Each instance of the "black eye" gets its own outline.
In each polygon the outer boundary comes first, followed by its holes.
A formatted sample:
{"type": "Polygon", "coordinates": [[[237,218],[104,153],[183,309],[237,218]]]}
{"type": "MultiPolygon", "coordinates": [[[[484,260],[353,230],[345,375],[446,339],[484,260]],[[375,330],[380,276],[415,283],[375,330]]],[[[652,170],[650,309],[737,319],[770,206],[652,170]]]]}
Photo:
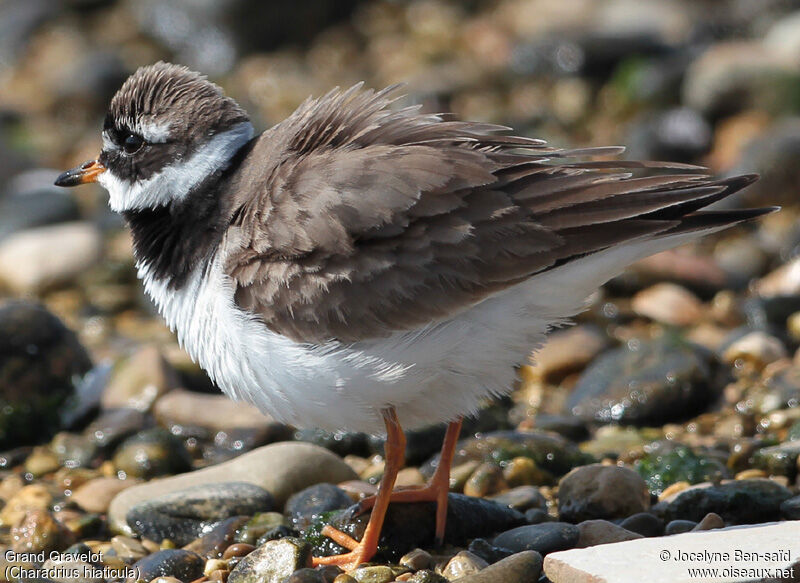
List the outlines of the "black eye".
{"type": "Polygon", "coordinates": [[[133,134],[129,134],[122,140],[122,147],[126,154],[133,154],[137,152],[142,146],[144,144],[144,140],[140,136],[133,134]]]}

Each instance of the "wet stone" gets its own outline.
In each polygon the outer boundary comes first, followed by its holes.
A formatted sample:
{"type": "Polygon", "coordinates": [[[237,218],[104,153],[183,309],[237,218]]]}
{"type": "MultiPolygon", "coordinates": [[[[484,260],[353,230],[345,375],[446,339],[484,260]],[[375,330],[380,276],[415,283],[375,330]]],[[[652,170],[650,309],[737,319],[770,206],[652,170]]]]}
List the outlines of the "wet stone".
{"type": "Polygon", "coordinates": [[[574,469],[560,481],[558,496],[559,515],[562,520],[574,522],[599,518],[604,519],[624,518],[636,513],[649,510],[650,498],[646,483],[635,471],[624,467],[594,464],[574,469]]]}
{"type": "Polygon", "coordinates": [[[620,526],[625,529],[632,532],[638,533],[646,537],[652,537],[661,536],[664,532],[664,525],[663,521],[653,514],[648,512],[642,512],[632,515],[620,522],[620,526]]]}
{"type": "Polygon", "coordinates": [[[216,559],[223,556],[224,552],[234,540],[236,535],[244,524],[248,521],[249,517],[245,516],[235,516],[223,520],[211,528],[201,536],[183,547],[187,550],[190,550],[208,559],[216,559]]]}
{"type": "Polygon", "coordinates": [[[0,451],[26,444],[44,441],[61,427],[60,410],[69,397],[74,395],[74,381],[92,367],[89,357],[73,332],[43,306],[25,301],[9,301],[0,305],[0,451]]]}
{"type": "Polygon", "coordinates": [[[675,446],[670,443],[662,446],[651,447],[645,455],[634,462],[634,469],[646,482],[650,492],[655,495],[660,495],[666,487],[677,482],[686,482],[693,484],[728,477],[730,472],[721,461],[710,456],[699,453],[685,446],[675,446]]]}
{"type": "Polygon", "coordinates": [[[115,366],[101,400],[102,409],[129,408],[145,412],[149,410],[158,398],[177,386],[178,377],[176,372],[166,361],[156,346],[145,346],[115,366]]]}
{"type": "Polygon", "coordinates": [[[249,483],[238,482],[203,485],[171,493],[136,505],[128,513],[126,519],[131,528],[141,536],[157,541],[169,539],[181,547],[212,528],[221,521],[236,516],[246,516],[271,509],[273,505],[272,496],[264,489],[249,483]]]}
{"type": "Polygon", "coordinates": [[[283,514],[276,512],[258,512],[244,524],[234,538],[238,542],[253,545],[257,545],[258,541],[264,542],[267,540],[272,540],[280,537],[274,535],[282,531],[287,531],[290,527],[289,521],[283,514]]]}
{"type": "Polygon", "coordinates": [[[488,562],[484,559],[476,555],[469,551],[461,551],[451,558],[442,570],[442,575],[449,580],[453,580],[462,577],[474,574],[488,566],[488,562]]]}
{"type": "Polygon", "coordinates": [[[710,512],[718,513],[728,524],[754,524],[778,520],[781,514],[780,505],[792,496],[791,491],[771,480],[765,479],[749,479],[725,482],[717,486],[698,487],[690,488],[681,492],[665,506],[665,516],[670,520],[682,519],[698,522],[710,512]]]}
{"type": "Polygon", "coordinates": [[[140,580],[149,581],[157,577],[173,577],[185,581],[192,581],[203,575],[205,560],[195,553],[180,549],[168,549],[155,552],[134,563],[133,568],[136,569],[140,580]]]}
{"type": "Polygon", "coordinates": [[[113,463],[117,470],[125,473],[128,477],[149,479],[154,477],[185,472],[191,469],[191,459],[182,441],[160,427],[143,431],[124,441],[117,449],[113,458],[113,463]]]}
{"type": "Polygon", "coordinates": [[[476,497],[485,497],[507,489],[507,484],[504,479],[502,469],[495,463],[486,462],[479,465],[465,483],[463,491],[465,495],[476,497]]]}
{"type": "Polygon", "coordinates": [[[84,435],[65,432],[60,432],[54,436],[51,444],[51,448],[58,458],[60,464],[72,467],[91,467],[93,461],[97,458],[99,451],[98,445],[84,435]]]}
{"type": "Polygon", "coordinates": [[[547,509],[547,500],[535,486],[519,486],[501,493],[490,496],[488,499],[498,503],[523,512],[533,508],[547,509]]]}
{"type": "Polygon", "coordinates": [[[542,555],[552,552],[564,550],[575,547],[580,537],[580,531],[577,526],[563,522],[549,522],[540,524],[522,526],[502,533],[494,538],[493,544],[499,547],[506,548],[514,552],[519,552],[527,550],[532,550],[542,555]]]}
{"type": "Polygon", "coordinates": [[[369,437],[366,433],[337,431],[338,432],[329,432],[314,428],[309,429],[299,429],[294,433],[293,440],[298,441],[309,442],[326,448],[341,456],[352,454],[366,457],[369,453],[369,449],[367,444],[369,437]]]}
{"type": "Polygon", "coordinates": [[[718,389],[714,379],[716,364],[712,354],[698,346],[676,339],[669,338],[656,340],[632,340],[622,347],[607,352],[593,362],[582,374],[567,404],[567,409],[584,420],[607,423],[616,422],[643,425],[660,425],[667,422],[680,420],[704,410],[717,395],[718,389]]]}
{"type": "MultiPolygon", "coordinates": [[[[493,534],[524,523],[524,518],[521,513],[491,501],[450,493],[448,501],[447,525],[444,542],[455,545],[463,545],[470,539],[493,534]]],[[[397,560],[404,554],[415,548],[425,548],[433,545],[435,524],[435,503],[390,504],[379,542],[379,559],[397,560]]],[[[353,517],[352,513],[358,506],[346,509],[320,515],[303,534],[315,547],[315,555],[330,555],[343,553],[343,549],[322,535],[320,531],[325,524],[329,524],[356,539],[361,540],[370,514],[353,517]]]]}
{"type": "Polygon", "coordinates": [[[89,441],[98,447],[106,449],[115,447],[124,439],[136,433],[148,425],[144,412],[128,408],[101,411],[99,416],[86,427],[83,434],[89,441]]]}
{"type": "Polygon", "coordinates": [[[494,545],[482,538],[476,538],[471,541],[467,550],[485,560],[488,564],[492,564],[507,557],[512,554],[512,551],[494,545]]]}
{"type": "Polygon", "coordinates": [[[69,546],[75,539],[74,535],[65,527],[55,520],[52,514],[42,509],[30,509],[25,514],[21,521],[12,526],[10,533],[11,545],[12,550],[23,553],[31,552],[50,551],[69,546]]]}
{"type": "Polygon", "coordinates": [[[269,541],[243,558],[231,572],[228,578],[228,583],[281,583],[299,569],[311,566],[311,546],[303,540],[292,538],[284,538],[280,540],[269,541]]]}
{"type": "Polygon", "coordinates": [[[351,506],[353,501],[344,490],[332,484],[326,483],[321,483],[309,487],[292,496],[287,501],[283,513],[288,516],[295,528],[302,530],[308,527],[314,515],[351,506]]]}
{"type": "Polygon", "coordinates": [[[790,441],[778,445],[757,450],[750,459],[750,463],[753,468],[764,470],[767,474],[774,475],[786,476],[790,481],[794,479],[797,473],[798,465],[798,459],[800,456],[800,442],[796,441],[790,441]]]}
{"type": "Polygon", "coordinates": [[[360,567],[350,572],[349,575],[358,583],[389,583],[394,580],[395,575],[391,567],[380,565],[370,566],[360,567]]]}
{"type": "Polygon", "coordinates": [[[400,558],[398,562],[401,566],[405,566],[414,571],[417,571],[429,568],[433,566],[433,558],[430,553],[418,548],[407,553],[400,558]]]}

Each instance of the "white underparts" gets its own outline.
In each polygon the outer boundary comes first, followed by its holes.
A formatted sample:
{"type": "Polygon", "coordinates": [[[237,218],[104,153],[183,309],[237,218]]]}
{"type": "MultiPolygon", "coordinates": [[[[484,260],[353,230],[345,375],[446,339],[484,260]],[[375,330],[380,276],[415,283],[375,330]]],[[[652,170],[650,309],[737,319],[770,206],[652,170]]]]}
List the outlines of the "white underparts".
{"type": "MultiPolygon", "coordinates": [[[[211,174],[227,166],[237,151],[253,137],[254,130],[251,122],[242,122],[229,130],[214,136],[187,159],[172,163],[147,179],[133,182],[121,179],[108,170],[99,175],[98,182],[109,191],[109,205],[113,211],[141,210],[163,206],[186,197],[190,191],[211,174]]],[[[110,141],[104,135],[104,149],[109,149],[110,141]]]]}
{"type": "Polygon", "coordinates": [[[526,361],[532,350],[544,342],[546,331],[580,311],[587,296],[633,261],[703,235],[703,231],[652,239],[645,238],[590,255],[533,277],[445,321],[421,329],[348,345],[332,343],[321,346],[297,343],[270,331],[257,316],[244,311],[234,304],[232,283],[223,272],[224,244],[207,269],[197,268],[180,290],[170,289],[165,280],[155,279],[146,265],[139,264],[139,273],[148,292],[188,353],[206,370],[228,396],[250,402],[278,420],[298,426],[361,431],[376,433],[384,430],[379,410],[389,405],[396,406],[401,423],[408,429],[445,421],[474,412],[487,396],[509,393],[515,380],[515,366],[526,361]]]}

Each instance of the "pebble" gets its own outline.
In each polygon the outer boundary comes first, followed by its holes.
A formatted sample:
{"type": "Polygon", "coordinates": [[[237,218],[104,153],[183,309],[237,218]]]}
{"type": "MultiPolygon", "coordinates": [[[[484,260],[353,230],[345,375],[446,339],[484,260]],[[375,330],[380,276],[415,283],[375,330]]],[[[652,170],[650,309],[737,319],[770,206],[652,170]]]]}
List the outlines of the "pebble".
{"type": "Polygon", "coordinates": [[[462,577],[476,573],[487,567],[488,565],[487,561],[480,557],[468,551],[460,551],[454,557],[449,560],[442,570],[441,574],[450,581],[462,577]]]}
{"type": "Polygon", "coordinates": [[[177,386],[179,382],[177,373],[166,361],[156,346],[148,345],[139,349],[130,356],[116,365],[101,398],[101,406],[105,409],[127,408],[145,412],[149,411],[157,399],[177,386]]]}
{"type": "Polygon", "coordinates": [[[227,547],[222,555],[222,559],[226,560],[235,557],[241,557],[245,556],[257,548],[250,544],[244,543],[238,542],[240,543],[235,543],[227,547]]]}
{"type": "Polygon", "coordinates": [[[185,472],[191,469],[192,462],[189,453],[181,440],[162,428],[154,428],[139,432],[126,440],[115,451],[112,461],[118,472],[123,472],[126,477],[149,479],[154,477],[185,472]]]}
{"type": "Polygon", "coordinates": [[[202,576],[205,564],[205,560],[195,553],[181,549],[168,549],[158,551],[147,556],[133,564],[133,569],[137,570],[138,579],[148,581],[158,577],[173,577],[185,581],[192,581],[202,576]]]}
{"type": "Polygon", "coordinates": [[[258,486],[244,482],[225,482],[201,485],[165,494],[137,504],[128,511],[126,520],[131,529],[139,535],[157,541],[169,539],[179,546],[184,546],[222,521],[235,516],[249,516],[259,512],[270,511],[274,505],[270,493],[258,486]]]}
{"type": "MultiPolygon", "coordinates": [[[[47,510],[51,505],[53,501],[53,497],[47,488],[42,484],[30,484],[15,490],[12,495],[6,499],[6,503],[0,511],[0,525],[5,526],[12,526],[20,522],[25,516],[28,510],[33,509],[47,510]]],[[[10,482],[4,480],[4,484],[9,484],[10,482]]]]}
{"type": "Polygon", "coordinates": [[[737,95],[737,110],[758,104],[763,108],[780,108],[782,103],[791,103],[791,96],[787,93],[798,73],[779,55],[755,40],[724,42],[713,44],[691,64],[687,71],[682,90],[684,103],[712,117],[724,113],[731,114],[731,95],[737,95]]]}
{"type": "Polygon", "coordinates": [[[606,519],[625,518],[634,514],[648,510],[650,505],[650,495],[646,484],[639,474],[629,468],[596,464],[575,468],[560,480],[558,498],[559,515],[562,520],[577,522],[599,518],[606,519]]]}
{"type": "Polygon", "coordinates": [[[306,542],[300,539],[288,537],[279,540],[269,541],[246,556],[233,568],[228,577],[228,583],[281,583],[299,569],[311,566],[311,546],[306,542]]]}
{"type": "Polygon", "coordinates": [[[305,443],[283,442],[265,446],[241,455],[235,459],[202,469],[144,484],[137,485],[123,491],[112,500],[108,516],[110,527],[118,533],[132,535],[132,531],[125,521],[126,513],[137,503],[179,490],[183,490],[196,485],[235,481],[243,481],[262,487],[272,495],[275,507],[282,508],[288,497],[308,486],[322,482],[336,483],[357,478],[355,474],[342,459],[321,447],[305,443]]]}
{"type": "Polygon", "coordinates": [[[754,290],[762,297],[766,298],[784,296],[795,296],[800,294],[800,257],[796,257],[787,262],[754,283],[754,290]]]}
{"type": "Polygon", "coordinates": [[[491,496],[487,498],[498,503],[523,512],[533,508],[547,509],[547,500],[537,487],[531,486],[519,486],[491,496]]]}
{"type": "Polygon", "coordinates": [[[25,553],[31,552],[35,553],[43,551],[47,552],[68,546],[74,542],[74,535],[64,526],[55,520],[51,513],[42,509],[33,508],[26,511],[22,519],[13,525],[10,531],[11,549],[16,552],[25,553]]]}
{"type": "Polygon", "coordinates": [[[71,500],[81,508],[87,512],[98,513],[106,513],[113,498],[122,491],[138,483],[135,479],[123,480],[113,477],[97,477],[86,482],[73,491],[71,500]]]}
{"type": "Polygon", "coordinates": [[[576,546],[581,548],[643,538],[641,534],[629,531],[622,527],[605,520],[587,520],[582,522],[577,525],[580,532],[579,539],[576,546]]]}
{"type": "Polygon", "coordinates": [[[693,529],[695,531],[700,531],[711,530],[715,529],[724,528],[725,524],[722,518],[718,514],[711,512],[706,515],[693,529]]]}
{"type": "Polygon", "coordinates": [[[102,238],[96,226],[87,222],[72,222],[53,226],[47,226],[30,229],[10,235],[0,242],[0,280],[18,295],[35,294],[71,282],[98,262],[101,254],[102,238]]]}
{"type": "Polygon", "coordinates": [[[581,370],[609,345],[608,337],[595,326],[591,325],[580,325],[558,330],[548,335],[547,342],[533,354],[533,365],[523,365],[519,371],[522,377],[542,382],[557,383],[569,374],[581,370]]]}
{"type": "MultiPolygon", "coordinates": [[[[602,581],[613,581],[617,583],[637,583],[643,581],[654,583],[671,583],[677,581],[688,581],[686,573],[687,561],[674,560],[682,552],[701,550],[709,556],[719,556],[723,553],[730,555],[746,542],[747,552],[774,557],[777,549],[797,549],[797,523],[784,522],[770,525],[730,528],[699,532],[686,533],[668,537],[647,538],[583,549],[576,549],[550,554],[544,559],[544,571],[549,581],[554,583],[602,581]]],[[[796,552],[785,553],[785,560],[771,561],[745,561],[747,568],[783,569],[791,565],[796,559],[796,552]]],[[[706,564],[699,561],[687,563],[692,566],[702,567],[706,564]]]]}
{"type": "Polygon", "coordinates": [[[777,338],[761,331],[754,331],[733,342],[723,353],[722,357],[725,362],[732,364],[741,359],[751,363],[760,369],[771,363],[788,356],[787,350],[781,341],[777,338]]]}
{"type": "Polygon", "coordinates": [[[632,308],[638,314],[667,325],[683,327],[697,323],[701,318],[704,312],[702,302],[695,295],[684,288],[675,284],[667,283],[660,283],[639,292],[632,298],[632,308]]]}
{"type": "Polygon", "coordinates": [[[395,574],[392,568],[388,566],[378,565],[367,566],[356,568],[348,573],[357,583],[389,583],[395,579],[395,574]]]}
{"type": "Polygon", "coordinates": [[[132,563],[145,557],[149,552],[139,541],[133,538],[117,535],[111,539],[111,546],[115,551],[117,556],[127,562],[132,563]]]}
{"type": "Polygon", "coordinates": [[[634,462],[634,469],[644,478],[650,492],[655,495],[661,495],[670,485],[680,483],[693,484],[728,477],[730,473],[723,462],[705,453],[697,451],[685,446],[676,446],[671,443],[667,442],[658,444],[649,444],[646,453],[634,462]]]}
{"type": "Polygon", "coordinates": [[[289,519],[279,512],[265,512],[258,513],[247,521],[240,529],[235,538],[237,542],[258,546],[259,541],[271,540],[281,537],[273,535],[284,533],[290,529],[290,523],[289,519]]]}
{"type": "Polygon", "coordinates": [[[641,425],[660,425],[666,422],[684,419],[688,416],[703,411],[717,392],[713,383],[714,357],[710,352],[688,343],[670,338],[655,340],[630,340],[624,346],[607,352],[593,362],[582,374],[567,403],[567,410],[587,421],[631,423],[641,425]]]}
{"type": "Polygon", "coordinates": [[[489,566],[477,573],[460,578],[457,583],[533,583],[538,582],[542,567],[542,556],[537,552],[529,550],[513,554],[489,566]]]}
{"type": "Polygon", "coordinates": [[[539,524],[522,526],[502,533],[494,538],[493,544],[499,547],[508,549],[514,552],[519,552],[527,550],[533,550],[542,555],[561,550],[573,548],[578,542],[580,535],[580,531],[577,526],[563,522],[547,522],[539,524]]]}
{"type": "Polygon", "coordinates": [[[310,523],[315,514],[346,508],[352,505],[353,501],[344,490],[330,483],[320,483],[309,487],[295,494],[288,499],[283,512],[290,520],[293,525],[300,530],[304,530],[310,523]]]}
{"type": "Polygon", "coordinates": [[[640,534],[646,537],[654,537],[661,536],[664,532],[664,524],[662,520],[655,515],[649,512],[641,512],[630,516],[621,522],[620,526],[626,530],[640,534]]]}
{"type": "Polygon", "coordinates": [[[417,571],[433,567],[433,558],[430,553],[420,548],[416,548],[401,557],[398,562],[402,566],[407,567],[413,571],[417,571]]]}
{"type": "Polygon", "coordinates": [[[63,324],[61,320],[40,304],[19,300],[0,303],[0,338],[5,340],[0,349],[0,451],[45,440],[57,432],[61,425],[61,410],[68,398],[75,395],[75,381],[92,367],[91,360],[75,334],[63,324]]]}
{"type": "Polygon", "coordinates": [[[792,496],[791,491],[769,479],[742,480],[728,481],[716,486],[696,486],[682,491],[672,500],[665,505],[665,515],[670,520],[680,519],[700,522],[710,511],[717,514],[730,524],[753,524],[780,519],[780,505],[792,496]]]}
{"type": "Polygon", "coordinates": [[[282,429],[276,421],[261,412],[254,406],[247,403],[234,401],[226,396],[218,394],[212,395],[177,389],[159,399],[154,408],[154,414],[159,423],[165,427],[177,426],[202,427],[212,432],[242,429],[282,429]]]}
{"type": "Polygon", "coordinates": [[[483,498],[507,489],[508,486],[504,478],[502,469],[496,464],[489,462],[485,462],[478,466],[465,483],[463,490],[465,495],[483,498]]]}

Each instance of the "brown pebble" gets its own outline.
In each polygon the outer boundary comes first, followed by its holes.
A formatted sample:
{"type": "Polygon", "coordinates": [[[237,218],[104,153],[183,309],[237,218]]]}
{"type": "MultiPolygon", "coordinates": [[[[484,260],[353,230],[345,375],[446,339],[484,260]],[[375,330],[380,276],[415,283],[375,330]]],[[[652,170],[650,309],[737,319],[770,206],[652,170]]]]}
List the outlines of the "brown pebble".
{"type": "Polygon", "coordinates": [[[404,573],[400,575],[395,578],[395,581],[400,582],[405,582],[412,578],[415,574],[410,572],[408,573],[404,573]]]}
{"type": "Polygon", "coordinates": [[[496,465],[492,463],[486,462],[480,465],[472,474],[464,486],[464,494],[468,496],[478,497],[482,497],[500,492],[508,488],[503,475],[502,470],[496,465]]]}
{"type": "Polygon", "coordinates": [[[213,571],[208,575],[209,581],[219,581],[226,582],[228,578],[229,571],[222,569],[218,569],[213,571]]]}
{"type": "Polygon", "coordinates": [[[357,583],[357,580],[355,579],[351,576],[345,573],[343,573],[339,575],[334,579],[333,583],[357,583]]]}
{"type": "Polygon", "coordinates": [[[324,565],[317,568],[316,570],[319,574],[319,575],[325,583],[333,583],[339,574],[343,573],[342,569],[335,565],[324,565]]]}
{"type": "Polygon", "coordinates": [[[234,543],[226,548],[222,556],[223,561],[233,557],[241,557],[245,556],[257,548],[251,544],[245,543],[234,543]]]}
{"type": "Polygon", "coordinates": [[[691,531],[704,531],[722,528],[725,526],[724,521],[717,513],[709,512],[691,531]]]}
{"type": "Polygon", "coordinates": [[[433,559],[429,552],[417,548],[400,557],[399,564],[415,571],[432,568],[433,563],[433,559]]]}

